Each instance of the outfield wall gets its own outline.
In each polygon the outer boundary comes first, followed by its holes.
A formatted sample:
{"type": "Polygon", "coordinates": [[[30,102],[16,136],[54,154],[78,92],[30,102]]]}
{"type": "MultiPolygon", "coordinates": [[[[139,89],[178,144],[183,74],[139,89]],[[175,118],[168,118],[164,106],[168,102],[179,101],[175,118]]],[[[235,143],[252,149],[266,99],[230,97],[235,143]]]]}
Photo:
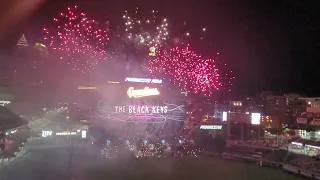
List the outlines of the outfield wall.
{"type": "Polygon", "coordinates": [[[315,173],[310,171],[306,171],[306,170],[295,167],[285,163],[276,162],[272,161],[263,160],[256,158],[250,157],[246,157],[238,155],[226,153],[222,153],[221,157],[225,159],[233,160],[240,161],[238,160],[244,161],[258,163],[261,165],[259,166],[266,166],[280,168],[288,172],[306,177],[306,178],[311,179],[320,180],[320,174],[315,173]]]}

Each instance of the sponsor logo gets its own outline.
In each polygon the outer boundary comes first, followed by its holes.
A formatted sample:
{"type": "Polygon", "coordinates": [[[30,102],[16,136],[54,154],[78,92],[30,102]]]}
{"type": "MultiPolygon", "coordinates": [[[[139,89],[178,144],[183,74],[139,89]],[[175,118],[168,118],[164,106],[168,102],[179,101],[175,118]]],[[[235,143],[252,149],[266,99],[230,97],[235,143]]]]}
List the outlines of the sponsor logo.
{"type": "Polygon", "coordinates": [[[143,89],[141,89],[135,90],[134,87],[130,87],[127,91],[127,96],[128,94],[129,98],[137,98],[141,97],[150,96],[159,95],[160,93],[157,88],[152,88],[146,87],[143,89]]]}
{"type": "Polygon", "coordinates": [[[128,77],[124,80],[127,82],[131,82],[146,83],[161,84],[162,82],[162,80],[161,79],[157,79],[143,78],[132,78],[128,77]]]}

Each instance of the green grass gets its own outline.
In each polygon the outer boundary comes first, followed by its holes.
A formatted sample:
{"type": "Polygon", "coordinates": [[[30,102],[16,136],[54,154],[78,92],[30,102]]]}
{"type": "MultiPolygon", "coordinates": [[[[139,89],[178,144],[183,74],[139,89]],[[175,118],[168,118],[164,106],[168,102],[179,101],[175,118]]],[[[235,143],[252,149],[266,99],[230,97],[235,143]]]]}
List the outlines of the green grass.
{"type": "Polygon", "coordinates": [[[272,180],[288,180],[286,179],[295,180],[299,180],[304,178],[298,177],[279,169],[260,167],[257,165],[231,161],[222,159],[217,157],[203,157],[199,158],[189,157],[178,157],[180,158],[155,159],[157,158],[135,159],[121,160],[121,162],[115,160],[111,163],[107,164],[103,169],[95,169],[89,173],[88,179],[93,180],[107,179],[110,180],[199,180],[272,180]]]}

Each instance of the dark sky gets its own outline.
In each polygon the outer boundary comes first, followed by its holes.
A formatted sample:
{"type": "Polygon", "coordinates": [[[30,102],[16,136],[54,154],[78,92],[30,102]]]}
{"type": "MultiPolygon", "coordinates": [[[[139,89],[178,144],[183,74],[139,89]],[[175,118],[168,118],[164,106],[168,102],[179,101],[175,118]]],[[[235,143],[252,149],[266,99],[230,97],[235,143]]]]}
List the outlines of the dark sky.
{"type": "Polygon", "coordinates": [[[283,92],[293,92],[304,93],[311,96],[319,95],[320,87],[317,83],[320,75],[317,71],[320,57],[317,51],[320,47],[319,29],[320,23],[318,19],[320,5],[320,1],[314,0],[301,1],[293,0],[272,1],[268,0],[254,0],[250,1],[242,0],[182,0],[93,0],[87,1],[65,0],[52,0],[47,2],[23,23],[16,26],[2,41],[2,45],[10,39],[18,39],[19,37],[14,35],[34,28],[41,27],[42,24],[50,22],[52,18],[69,4],[76,4],[91,17],[100,21],[110,20],[114,24],[121,23],[119,18],[125,9],[132,10],[138,6],[144,11],[156,9],[172,23],[172,34],[184,33],[188,29],[191,33],[190,42],[193,47],[203,54],[208,55],[220,52],[220,56],[224,59],[235,74],[234,90],[240,94],[249,94],[264,90],[269,90],[283,92]],[[205,40],[200,40],[201,31],[204,26],[207,30],[205,40]],[[181,29],[180,25],[187,21],[187,26],[181,29]]]}

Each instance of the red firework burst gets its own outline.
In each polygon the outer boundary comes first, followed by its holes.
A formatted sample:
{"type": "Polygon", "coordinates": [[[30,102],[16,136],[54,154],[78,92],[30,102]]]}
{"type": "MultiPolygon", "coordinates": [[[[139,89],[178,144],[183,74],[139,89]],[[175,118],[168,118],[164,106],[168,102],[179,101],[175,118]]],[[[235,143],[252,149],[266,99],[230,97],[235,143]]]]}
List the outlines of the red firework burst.
{"type": "Polygon", "coordinates": [[[220,75],[218,70],[215,64],[215,60],[207,58],[204,58],[192,51],[191,51],[189,46],[184,48],[176,47],[169,50],[159,50],[155,58],[150,59],[149,64],[149,72],[154,76],[162,77],[165,79],[167,79],[180,87],[182,91],[189,92],[197,94],[202,94],[207,96],[211,96],[213,92],[220,89],[223,85],[221,81],[220,75]]]}
{"type": "Polygon", "coordinates": [[[92,71],[99,61],[105,58],[105,46],[109,39],[106,31],[99,27],[99,23],[97,21],[87,18],[85,13],[77,11],[77,6],[72,7],[74,8],[68,7],[66,12],[61,12],[57,18],[53,18],[55,28],[44,28],[43,30],[45,34],[44,38],[52,49],[57,52],[61,59],[65,62],[72,67],[73,70],[78,71],[85,73],[92,71]]]}

